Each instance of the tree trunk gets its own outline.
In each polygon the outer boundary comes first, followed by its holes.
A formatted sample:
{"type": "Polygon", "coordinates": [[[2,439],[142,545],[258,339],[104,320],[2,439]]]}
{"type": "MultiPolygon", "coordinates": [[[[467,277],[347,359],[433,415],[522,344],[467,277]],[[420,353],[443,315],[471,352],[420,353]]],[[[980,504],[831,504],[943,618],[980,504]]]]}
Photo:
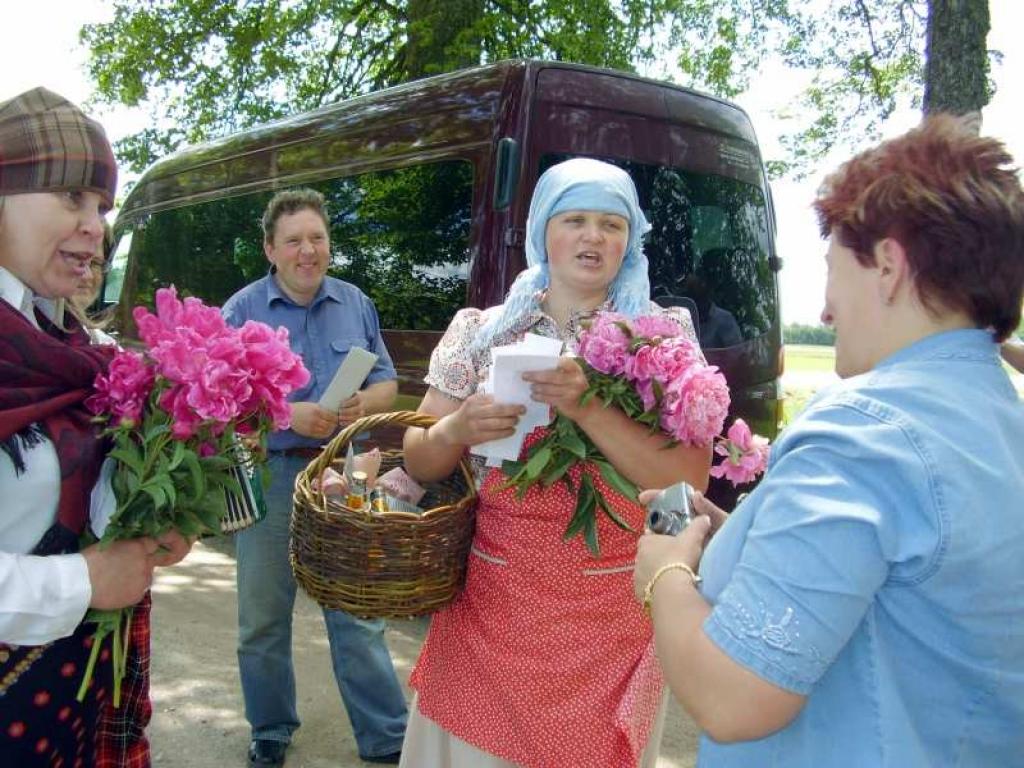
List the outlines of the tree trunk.
{"type": "Polygon", "coordinates": [[[407,80],[413,80],[434,74],[447,72],[479,64],[482,42],[477,23],[482,19],[484,12],[484,0],[407,0],[408,23],[404,73],[407,80]]]}
{"type": "Polygon", "coordinates": [[[991,95],[988,83],[988,60],[986,40],[990,27],[988,0],[928,0],[929,15],[927,29],[925,85],[923,107],[925,114],[943,111],[961,115],[979,113],[988,102],[991,95]]]}

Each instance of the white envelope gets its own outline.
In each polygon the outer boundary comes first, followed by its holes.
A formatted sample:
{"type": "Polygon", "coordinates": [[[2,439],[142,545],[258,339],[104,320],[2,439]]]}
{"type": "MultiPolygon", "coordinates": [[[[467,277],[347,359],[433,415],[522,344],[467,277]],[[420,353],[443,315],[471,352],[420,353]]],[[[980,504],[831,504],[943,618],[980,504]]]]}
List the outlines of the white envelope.
{"type": "Polygon", "coordinates": [[[517,460],[525,437],[537,427],[550,423],[550,409],[548,405],[533,401],[530,395],[530,384],[522,379],[522,373],[529,371],[551,370],[557,367],[563,345],[560,340],[527,333],[522,342],[516,344],[497,347],[492,350],[492,364],[487,381],[480,386],[480,391],[491,394],[498,403],[524,405],[527,411],[520,419],[513,434],[506,438],[491,441],[472,447],[471,452],[486,458],[486,466],[500,466],[504,460],[517,460]]]}
{"type": "Polygon", "coordinates": [[[338,411],[342,403],[358,391],[369,374],[378,358],[375,354],[359,347],[352,347],[338,368],[332,380],[318,402],[319,406],[326,410],[334,412],[338,411]]]}

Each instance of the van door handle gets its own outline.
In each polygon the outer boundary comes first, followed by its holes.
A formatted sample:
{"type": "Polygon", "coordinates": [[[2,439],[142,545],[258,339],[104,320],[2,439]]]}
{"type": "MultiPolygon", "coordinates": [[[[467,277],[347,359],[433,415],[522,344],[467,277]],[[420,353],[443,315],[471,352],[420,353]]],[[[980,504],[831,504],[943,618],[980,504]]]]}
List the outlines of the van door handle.
{"type": "Polygon", "coordinates": [[[518,185],[520,152],[518,143],[515,139],[508,137],[500,138],[497,146],[495,180],[492,204],[494,209],[499,211],[507,209],[513,200],[518,185]]]}
{"type": "Polygon", "coordinates": [[[525,247],[526,230],[521,228],[507,228],[504,233],[504,244],[509,247],[520,248],[525,247]]]}

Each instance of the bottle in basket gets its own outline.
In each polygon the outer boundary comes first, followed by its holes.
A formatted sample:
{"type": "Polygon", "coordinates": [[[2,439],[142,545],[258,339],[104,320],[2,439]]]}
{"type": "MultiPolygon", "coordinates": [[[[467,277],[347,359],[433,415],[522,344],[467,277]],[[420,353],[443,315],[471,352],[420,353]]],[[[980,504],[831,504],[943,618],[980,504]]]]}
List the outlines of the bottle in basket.
{"type": "Polygon", "coordinates": [[[352,509],[359,510],[363,509],[367,503],[367,487],[368,477],[365,471],[356,470],[351,473],[351,477],[350,486],[346,498],[346,506],[352,509]]]}
{"type": "Polygon", "coordinates": [[[388,511],[387,497],[383,489],[376,487],[370,490],[369,498],[372,512],[375,513],[383,513],[388,511]]]}

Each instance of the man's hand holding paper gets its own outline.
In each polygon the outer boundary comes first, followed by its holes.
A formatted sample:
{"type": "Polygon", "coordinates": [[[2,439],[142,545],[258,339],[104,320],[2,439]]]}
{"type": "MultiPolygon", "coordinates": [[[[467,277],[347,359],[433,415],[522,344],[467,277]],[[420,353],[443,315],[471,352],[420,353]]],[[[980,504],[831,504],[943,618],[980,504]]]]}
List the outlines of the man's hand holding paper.
{"type": "Polygon", "coordinates": [[[367,414],[361,391],[357,391],[350,397],[341,403],[338,413],[337,423],[341,426],[347,426],[367,414]]]}
{"type": "Polygon", "coordinates": [[[319,439],[325,439],[332,435],[337,427],[337,415],[331,411],[327,410],[312,402],[295,402],[290,404],[291,412],[291,430],[302,436],[319,439]]]}
{"type": "Polygon", "coordinates": [[[375,354],[359,347],[353,346],[348,352],[318,403],[323,409],[339,413],[339,418],[345,408],[352,414],[357,406],[351,402],[371,371],[378,358],[375,354]]]}

